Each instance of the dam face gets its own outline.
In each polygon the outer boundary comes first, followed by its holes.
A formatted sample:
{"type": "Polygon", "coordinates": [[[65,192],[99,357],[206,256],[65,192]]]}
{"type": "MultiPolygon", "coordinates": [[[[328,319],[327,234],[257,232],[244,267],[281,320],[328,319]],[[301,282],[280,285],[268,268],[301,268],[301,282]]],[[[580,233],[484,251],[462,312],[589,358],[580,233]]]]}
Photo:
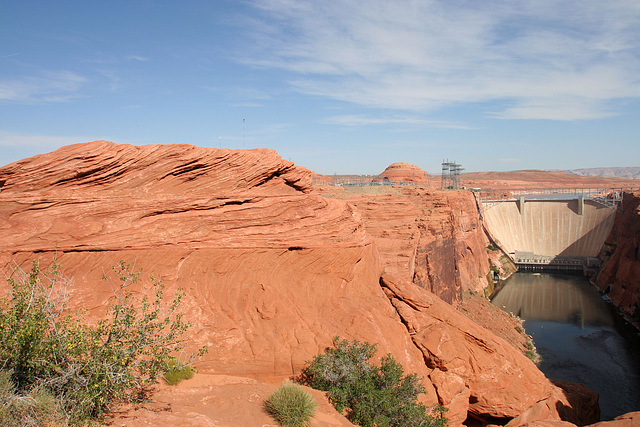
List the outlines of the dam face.
{"type": "Polygon", "coordinates": [[[513,258],[516,264],[549,264],[563,258],[565,264],[573,262],[583,265],[579,260],[597,256],[612,228],[616,211],[616,206],[606,206],[593,200],[576,197],[572,199],[541,199],[527,200],[523,198],[494,202],[482,202],[484,224],[489,234],[498,245],[513,258]]]}

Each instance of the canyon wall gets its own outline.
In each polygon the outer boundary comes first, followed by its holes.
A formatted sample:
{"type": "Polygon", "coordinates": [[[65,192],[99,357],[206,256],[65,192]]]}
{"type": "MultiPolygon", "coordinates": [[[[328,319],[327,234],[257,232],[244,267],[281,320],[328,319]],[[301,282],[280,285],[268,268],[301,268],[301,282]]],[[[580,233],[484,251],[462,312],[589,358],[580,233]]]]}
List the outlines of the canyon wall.
{"type": "Polygon", "coordinates": [[[487,275],[490,269],[486,249],[488,241],[483,231],[472,194],[466,191],[445,191],[419,187],[377,188],[369,191],[360,187],[352,187],[331,196],[347,202],[355,207],[362,217],[366,233],[375,241],[384,267],[387,271],[432,292],[449,303],[460,302],[463,291],[482,292],[487,285],[487,275]]]}
{"type": "MultiPolygon", "coordinates": [[[[245,386],[246,405],[233,407],[256,412],[251,421],[264,419],[261,402],[271,386],[299,373],[303,365],[330,344],[334,336],[377,343],[376,359],[389,352],[408,372],[417,373],[427,391],[421,398],[426,405],[444,404],[453,427],[472,420],[517,426],[541,419],[566,420],[586,425],[585,418],[597,422],[597,416],[569,399],[566,391],[550,382],[519,350],[477,325],[442,300],[456,301],[463,290],[481,290],[486,284],[486,247],[471,196],[463,192],[430,192],[422,188],[368,200],[359,196],[328,197],[313,189],[310,171],[283,160],[272,150],[220,150],[181,145],[135,147],[102,141],[70,146],[0,168],[0,267],[7,278],[27,269],[34,258],[45,264],[55,257],[69,278],[70,309],[85,309],[90,322],[100,318],[112,297],[115,278],[108,273],[122,259],[143,273],[131,290],[138,296],[148,292],[149,274],[163,281],[169,295],[183,288],[185,319],[193,324],[187,336],[190,351],[207,344],[209,352],[196,362],[203,379],[184,390],[159,394],[170,409],[146,412],[139,424],[122,415],[126,425],[167,424],[187,424],[206,419],[212,406],[229,408],[232,391],[245,386]]],[[[345,425],[336,412],[322,414],[315,425],[345,425]]],[[[222,425],[247,425],[246,417],[241,421],[221,421],[222,425]]],[[[592,402],[593,394],[581,390],[582,401],[592,402]]],[[[221,409],[216,416],[230,416],[221,409]]]]}
{"type": "Polygon", "coordinates": [[[640,192],[634,193],[624,193],[622,206],[616,214],[614,225],[606,241],[601,257],[605,261],[596,279],[596,283],[601,290],[610,289],[608,296],[614,304],[618,306],[621,311],[631,316],[635,323],[640,325],[640,192]]]}

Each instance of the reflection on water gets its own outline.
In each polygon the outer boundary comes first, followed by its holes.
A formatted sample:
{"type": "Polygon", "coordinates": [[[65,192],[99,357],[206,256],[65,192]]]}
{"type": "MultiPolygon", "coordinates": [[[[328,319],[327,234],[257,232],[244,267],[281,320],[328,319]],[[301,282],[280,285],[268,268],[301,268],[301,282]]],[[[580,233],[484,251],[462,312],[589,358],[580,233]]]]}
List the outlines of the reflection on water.
{"type": "Polygon", "coordinates": [[[579,326],[590,325],[598,326],[605,325],[613,326],[614,322],[613,314],[607,304],[603,302],[599,294],[588,286],[584,286],[584,279],[580,276],[571,275],[518,273],[507,281],[504,288],[493,298],[492,303],[526,320],[542,320],[572,323],[579,326]]]}
{"type": "Polygon", "coordinates": [[[640,410],[640,362],[638,358],[640,343],[637,331],[624,325],[611,306],[603,300],[584,277],[570,275],[517,273],[505,282],[504,286],[492,300],[494,304],[525,319],[525,330],[532,336],[542,358],[540,368],[549,378],[582,383],[599,393],[602,420],[608,420],[627,412],[640,410]]]}

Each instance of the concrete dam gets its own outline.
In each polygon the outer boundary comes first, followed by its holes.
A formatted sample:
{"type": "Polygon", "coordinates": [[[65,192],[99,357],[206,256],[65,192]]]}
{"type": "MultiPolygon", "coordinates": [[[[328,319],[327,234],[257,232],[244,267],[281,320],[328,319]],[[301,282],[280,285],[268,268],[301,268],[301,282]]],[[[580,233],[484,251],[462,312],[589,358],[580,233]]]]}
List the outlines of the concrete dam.
{"type": "Polygon", "coordinates": [[[617,208],[622,196],[622,191],[573,189],[517,190],[482,190],[476,191],[485,229],[494,242],[520,266],[553,266],[579,269],[595,260],[612,228],[617,208]]]}

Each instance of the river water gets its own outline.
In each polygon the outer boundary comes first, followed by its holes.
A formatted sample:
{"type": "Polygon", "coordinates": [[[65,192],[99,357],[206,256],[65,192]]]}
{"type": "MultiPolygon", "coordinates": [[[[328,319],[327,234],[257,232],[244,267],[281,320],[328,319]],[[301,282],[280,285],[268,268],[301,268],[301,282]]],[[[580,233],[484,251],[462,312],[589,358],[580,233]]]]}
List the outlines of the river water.
{"type": "Polygon", "coordinates": [[[516,273],[507,280],[492,300],[495,305],[524,319],[524,328],[533,339],[542,360],[539,367],[548,378],[584,384],[600,394],[601,420],[609,420],[624,413],[640,410],[640,337],[637,331],[626,323],[583,276],[545,273],[516,273]]]}

